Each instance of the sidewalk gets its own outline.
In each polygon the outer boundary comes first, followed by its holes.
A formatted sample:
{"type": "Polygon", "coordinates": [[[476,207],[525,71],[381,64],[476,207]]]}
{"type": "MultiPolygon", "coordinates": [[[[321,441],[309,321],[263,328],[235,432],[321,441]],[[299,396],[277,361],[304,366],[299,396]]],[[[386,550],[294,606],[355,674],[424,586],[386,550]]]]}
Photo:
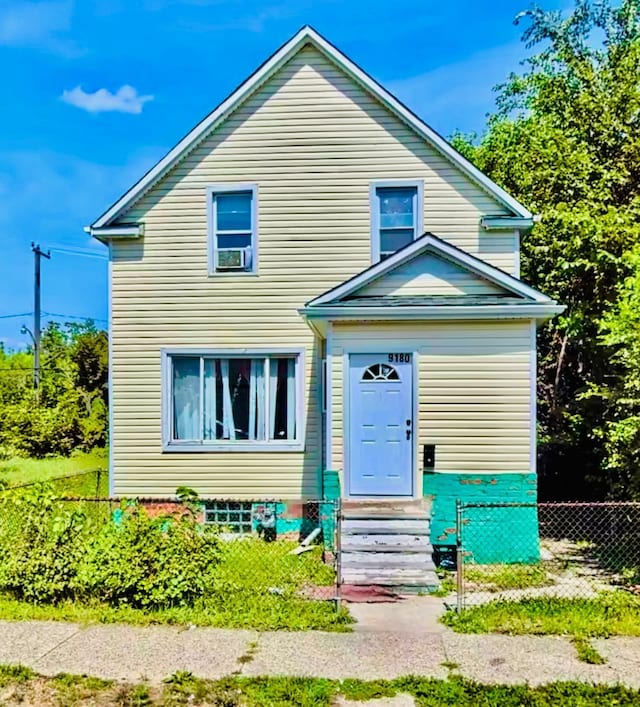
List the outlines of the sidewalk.
{"type": "Polygon", "coordinates": [[[436,622],[443,603],[430,597],[413,597],[397,604],[354,604],[349,607],[358,621],[352,634],[317,632],[266,632],[204,628],[132,627],[121,625],[80,625],[54,622],[0,622],[0,663],[21,663],[44,675],[54,675],[61,672],[90,675],[110,679],[158,681],[177,670],[188,670],[198,677],[216,679],[233,673],[250,676],[269,675],[309,676],[341,679],[350,677],[363,679],[392,678],[410,674],[445,678],[453,672],[484,683],[527,683],[534,685],[561,680],[577,680],[596,683],[620,683],[640,689],[640,639],[625,638],[597,639],[593,644],[607,660],[606,665],[588,665],[577,660],[575,650],[568,640],[558,637],[542,637],[457,634],[436,622]]]}

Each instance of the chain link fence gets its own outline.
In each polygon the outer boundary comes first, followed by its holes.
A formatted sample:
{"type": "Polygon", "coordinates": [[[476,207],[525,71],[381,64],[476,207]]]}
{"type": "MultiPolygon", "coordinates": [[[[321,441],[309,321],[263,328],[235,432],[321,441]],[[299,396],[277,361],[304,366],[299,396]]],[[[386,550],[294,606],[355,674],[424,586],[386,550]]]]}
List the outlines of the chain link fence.
{"type": "MultiPolygon", "coordinates": [[[[28,546],[29,539],[25,534],[34,532],[34,522],[46,525],[35,529],[45,542],[68,542],[71,532],[77,538],[70,551],[79,567],[84,562],[83,553],[90,554],[94,543],[106,531],[121,528],[125,534],[139,532],[131,520],[141,511],[146,519],[155,519],[159,527],[168,529],[182,518],[194,519],[198,528],[215,529],[219,552],[216,567],[216,586],[222,587],[229,600],[252,602],[266,596],[272,603],[276,598],[335,602],[339,608],[339,587],[337,565],[339,534],[339,501],[311,500],[251,500],[194,498],[184,501],[173,498],[139,498],[133,499],[53,497],[44,495],[41,509],[34,510],[37,496],[0,493],[0,595],[2,591],[3,563],[10,557],[12,548],[28,546]]],[[[46,552],[37,561],[48,562],[46,552]]],[[[43,565],[44,572],[59,572],[43,565]]]]}
{"type": "Polygon", "coordinates": [[[595,598],[603,592],[622,590],[640,594],[640,503],[607,502],[595,503],[457,503],[457,537],[456,580],[458,610],[496,600],[519,600],[532,597],[595,598]]]}
{"type": "Polygon", "coordinates": [[[14,485],[3,486],[0,478],[0,498],[12,494],[22,494],[30,489],[35,489],[44,486],[48,487],[54,495],[68,497],[102,497],[108,495],[108,470],[100,468],[77,472],[40,481],[14,485]]]}

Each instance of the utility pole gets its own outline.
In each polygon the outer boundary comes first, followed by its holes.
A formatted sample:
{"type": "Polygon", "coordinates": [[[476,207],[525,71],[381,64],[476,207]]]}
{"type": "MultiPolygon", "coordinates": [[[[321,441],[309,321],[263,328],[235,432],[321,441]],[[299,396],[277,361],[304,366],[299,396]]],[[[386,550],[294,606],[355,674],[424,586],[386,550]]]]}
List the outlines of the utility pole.
{"type": "Polygon", "coordinates": [[[41,314],[41,276],[40,272],[41,256],[50,259],[50,252],[43,252],[40,247],[32,242],[31,247],[35,257],[34,280],[34,330],[33,334],[34,344],[34,372],[33,381],[35,390],[38,391],[40,380],[40,360],[41,314]]]}

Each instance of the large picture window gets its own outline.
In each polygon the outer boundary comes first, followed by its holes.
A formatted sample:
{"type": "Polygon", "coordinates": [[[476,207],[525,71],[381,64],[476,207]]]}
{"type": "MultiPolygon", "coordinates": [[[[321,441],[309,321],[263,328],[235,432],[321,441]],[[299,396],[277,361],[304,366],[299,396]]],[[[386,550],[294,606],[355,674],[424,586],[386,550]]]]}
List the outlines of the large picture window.
{"type": "Polygon", "coordinates": [[[253,446],[259,443],[276,446],[295,443],[300,439],[299,402],[299,354],[289,354],[232,356],[169,354],[167,358],[169,371],[168,427],[168,445],[253,446]]]}

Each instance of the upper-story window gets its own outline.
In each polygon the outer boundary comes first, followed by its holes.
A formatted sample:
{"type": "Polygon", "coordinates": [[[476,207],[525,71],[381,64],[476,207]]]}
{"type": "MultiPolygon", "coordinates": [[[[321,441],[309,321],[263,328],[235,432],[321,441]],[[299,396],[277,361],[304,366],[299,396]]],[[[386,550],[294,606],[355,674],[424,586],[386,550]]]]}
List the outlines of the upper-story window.
{"type": "Polygon", "coordinates": [[[257,189],[255,185],[220,185],[208,187],[209,209],[209,220],[211,265],[210,270],[216,273],[257,273],[257,189]]]}
{"type": "Polygon", "coordinates": [[[417,182],[375,183],[372,188],[372,202],[371,206],[372,220],[372,258],[373,262],[385,259],[420,236],[422,231],[422,193],[421,184],[417,182]]]}

